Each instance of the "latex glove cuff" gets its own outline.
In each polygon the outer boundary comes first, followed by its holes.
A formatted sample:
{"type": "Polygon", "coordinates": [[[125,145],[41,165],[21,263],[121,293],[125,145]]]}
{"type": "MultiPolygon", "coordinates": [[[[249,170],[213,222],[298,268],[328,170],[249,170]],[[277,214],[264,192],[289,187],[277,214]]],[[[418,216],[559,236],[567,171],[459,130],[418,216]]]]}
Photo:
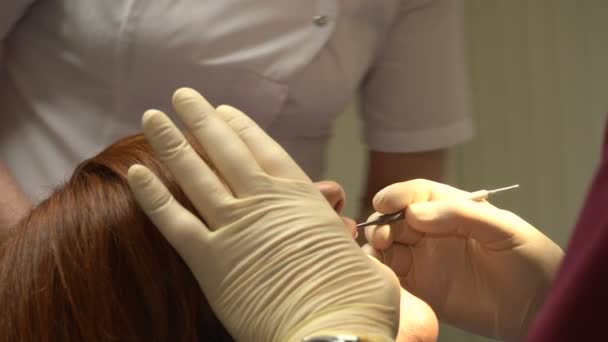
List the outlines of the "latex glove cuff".
{"type": "Polygon", "coordinates": [[[322,335],[324,336],[319,336],[307,337],[302,340],[302,342],[361,342],[359,338],[357,336],[351,335],[322,335]]]}
{"type": "Polygon", "coordinates": [[[303,338],[302,342],[365,342],[394,341],[394,339],[387,338],[386,336],[374,335],[358,336],[352,335],[341,334],[337,335],[322,335],[303,338]]]}

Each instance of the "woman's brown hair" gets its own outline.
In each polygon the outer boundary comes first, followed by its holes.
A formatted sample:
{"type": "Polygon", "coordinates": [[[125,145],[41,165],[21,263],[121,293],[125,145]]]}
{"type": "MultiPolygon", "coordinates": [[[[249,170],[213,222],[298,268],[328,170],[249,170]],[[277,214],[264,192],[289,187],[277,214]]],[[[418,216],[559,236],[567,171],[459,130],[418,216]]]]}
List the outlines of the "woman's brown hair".
{"type": "Polygon", "coordinates": [[[129,189],[126,178],[128,167],[135,163],[145,165],[161,178],[179,202],[192,210],[192,206],[169,173],[155,157],[142,135],[136,135],[119,141],[96,156],[80,164],[67,182],[52,194],[11,230],[9,238],[0,247],[0,341],[232,341],[230,337],[209,307],[196,281],[182,260],[138,207],[129,189]]]}

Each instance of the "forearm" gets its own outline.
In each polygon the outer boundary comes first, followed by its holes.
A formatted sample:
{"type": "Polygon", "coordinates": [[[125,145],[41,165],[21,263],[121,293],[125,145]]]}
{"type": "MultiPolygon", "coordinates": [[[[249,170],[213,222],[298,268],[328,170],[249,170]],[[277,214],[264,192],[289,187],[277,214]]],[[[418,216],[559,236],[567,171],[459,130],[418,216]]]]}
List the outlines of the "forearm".
{"type": "Polygon", "coordinates": [[[0,197],[0,242],[9,227],[23,217],[31,208],[31,203],[27,196],[23,192],[2,161],[0,161],[0,191],[2,194],[0,197]]]}

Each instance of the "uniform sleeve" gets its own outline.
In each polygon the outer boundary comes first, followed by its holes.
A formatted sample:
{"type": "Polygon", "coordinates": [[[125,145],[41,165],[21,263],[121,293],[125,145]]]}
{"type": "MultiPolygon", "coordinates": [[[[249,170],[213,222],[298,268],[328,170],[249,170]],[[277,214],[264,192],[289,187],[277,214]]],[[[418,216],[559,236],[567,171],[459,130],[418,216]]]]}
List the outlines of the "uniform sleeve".
{"type": "Polygon", "coordinates": [[[444,148],[467,141],[473,133],[469,107],[469,92],[464,57],[464,41],[463,4],[461,0],[403,0],[382,47],[365,80],[362,90],[362,112],[366,141],[371,150],[383,152],[417,152],[444,148]]]}
{"type": "Polygon", "coordinates": [[[3,41],[16,23],[23,15],[28,8],[33,4],[35,0],[9,0],[0,2],[0,41],[3,41]]]}
{"type": "Polygon", "coordinates": [[[608,122],[604,139],[602,159],[584,203],[559,272],[549,293],[529,332],[528,341],[600,341],[606,339],[606,321],[604,312],[608,306],[608,297],[605,292],[608,287],[608,272],[605,271],[608,258],[608,213],[605,206],[608,201],[608,122]]]}
{"type": "Polygon", "coordinates": [[[36,1],[34,0],[2,0],[0,3],[0,70],[2,63],[2,57],[4,41],[14,26],[24,14],[29,7],[36,1]]]}

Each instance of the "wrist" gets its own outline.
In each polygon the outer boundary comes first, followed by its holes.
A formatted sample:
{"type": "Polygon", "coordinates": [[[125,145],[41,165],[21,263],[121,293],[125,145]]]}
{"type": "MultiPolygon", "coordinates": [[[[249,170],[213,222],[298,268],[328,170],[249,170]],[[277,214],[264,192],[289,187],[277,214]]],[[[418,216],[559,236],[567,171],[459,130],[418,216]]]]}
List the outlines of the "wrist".
{"type": "Polygon", "coordinates": [[[395,339],[382,335],[367,334],[361,335],[352,335],[333,334],[329,335],[316,335],[312,337],[302,339],[302,342],[394,342],[395,339]]]}
{"type": "Polygon", "coordinates": [[[286,341],[300,342],[308,340],[315,341],[312,337],[345,335],[358,337],[357,342],[376,342],[395,341],[397,330],[396,312],[390,313],[391,310],[380,308],[376,305],[362,305],[357,307],[351,306],[320,312],[302,322],[292,329],[285,340],[286,341]]]}

